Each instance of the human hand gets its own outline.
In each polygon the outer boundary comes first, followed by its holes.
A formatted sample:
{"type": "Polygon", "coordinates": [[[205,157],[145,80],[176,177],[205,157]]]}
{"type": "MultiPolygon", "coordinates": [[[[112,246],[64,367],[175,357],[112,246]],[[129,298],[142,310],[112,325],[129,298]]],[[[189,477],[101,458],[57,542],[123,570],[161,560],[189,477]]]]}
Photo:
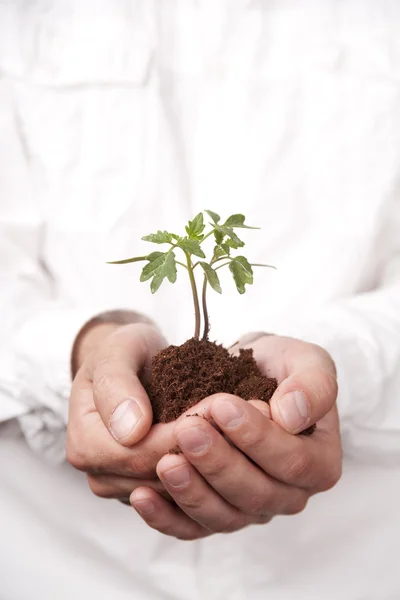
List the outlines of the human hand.
{"type": "Polygon", "coordinates": [[[320,347],[294,339],[275,336],[264,336],[253,343],[254,355],[262,371],[277,378],[279,386],[272,399],[269,406],[259,401],[246,402],[237,397],[221,394],[207,399],[192,410],[214,420],[219,430],[201,417],[181,418],[177,421],[174,434],[183,455],[165,455],[157,465],[157,472],[166,489],[175,501],[176,507],[148,487],[137,488],[131,495],[131,503],[150,526],[164,533],[183,539],[195,539],[219,532],[232,532],[251,524],[267,523],[274,515],[295,514],[304,509],[310,496],[329,489],[337,482],[341,474],[341,447],[338,417],[336,406],[337,386],[335,366],[327,352],[320,347]],[[317,422],[318,426],[312,436],[294,435],[317,422]]]}
{"type": "Polygon", "coordinates": [[[165,489],[156,476],[156,463],[175,443],[173,435],[174,424],[159,424],[152,428],[152,411],[150,402],[139,378],[151,365],[151,358],[167,344],[156,328],[148,324],[138,323],[123,326],[107,323],[90,330],[80,345],[79,368],[72,385],[67,433],[67,460],[76,468],[86,473],[91,490],[99,497],[127,499],[135,488],[145,485],[166,495],[165,489]]]}

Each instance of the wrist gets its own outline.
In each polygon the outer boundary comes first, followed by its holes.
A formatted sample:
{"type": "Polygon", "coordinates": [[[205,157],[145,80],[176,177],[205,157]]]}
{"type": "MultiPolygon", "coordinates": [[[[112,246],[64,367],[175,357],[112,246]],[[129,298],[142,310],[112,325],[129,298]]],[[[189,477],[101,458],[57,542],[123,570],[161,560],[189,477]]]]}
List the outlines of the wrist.
{"type": "Polygon", "coordinates": [[[86,359],[103,340],[116,330],[125,325],[136,323],[142,323],[153,324],[151,320],[139,313],[133,311],[123,310],[115,310],[102,313],[94,317],[84,324],[75,338],[72,349],[71,356],[71,376],[73,380],[76,374],[86,359]]]}

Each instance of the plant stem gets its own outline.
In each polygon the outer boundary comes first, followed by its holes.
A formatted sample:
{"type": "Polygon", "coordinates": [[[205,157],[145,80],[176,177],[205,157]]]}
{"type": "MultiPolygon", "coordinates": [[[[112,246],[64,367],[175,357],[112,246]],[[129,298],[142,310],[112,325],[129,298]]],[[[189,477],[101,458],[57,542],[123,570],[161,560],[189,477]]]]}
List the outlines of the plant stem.
{"type": "Polygon", "coordinates": [[[215,228],[215,227],[207,234],[206,234],[201,242],[202,243],[208,238],[212,235],[214,234],[215,228]]]}
{"type": "Polygon", "coordinates": [[[199,341],[200,334],[200,330],[201,320],[199,299],[198,294],[195,277],[194,278],[193,268],[190,257],[189,253],[185,253],[187,260],[187,268],[190,280],[192,290],[195,312],[195,331],[194,338],[199,341]]]}
{"type": "Polygon", "coordinates": [[[275,266],[266,264],[252,263],[250,263],[251,266],[262,267],[273,268],[271,269],[277,270],[277,268],[275,266]]]}
{"type": "Polygon", "coordinates": [[[202,294],[202,306],[203,310],[204,324],[203,341],[207,341],[208,339],[210,328],[209,318],[207,306],[207,286],[208,282],[206,276],[204,276],[204,280],[202,294]]]}
{"type": "Polygon", "coordinates": [[[215,268],[215,271],[219,270],[219,269],[224,267],[230,264],[231,261],[228,262],[223,264],[218,266],[218,267],[215,268]]]}
{"type": "Polygon", "coordinates": [[[176,264],[180,265],[181,266],[187,270],[187,266],[183,263],[179,261],[176,260],[176,264]]]}
{"type": "MultiPolygon", "coordinates": [[[[208,310],[207,305],[207,289],[208,281],[206,276],[204,276],[204,279],[202,293],[202,305],[204,321],[203,340],[207,341],[209,336],[210,326],[208,310]]],[[[216,263],[229,258],[228,256],[224,256],[226,257],[221,257],[217,259],[212,259],[210,265],[211,267],[216,263]]],[[[226,263],[220,266],[222,267],[230,263],[226,263]]],[[[221,267],[218,267],[214,270],[216,270],[221,267]]]]}
{"type": "Polygon", "coordinates": [[[226,260],[231,259],[231,257],[227,255],[224,255],[218,258],[213,258],[210,264],[210,266],[217,263],[217,262],[221,262],[222,260],[226,260]]]}

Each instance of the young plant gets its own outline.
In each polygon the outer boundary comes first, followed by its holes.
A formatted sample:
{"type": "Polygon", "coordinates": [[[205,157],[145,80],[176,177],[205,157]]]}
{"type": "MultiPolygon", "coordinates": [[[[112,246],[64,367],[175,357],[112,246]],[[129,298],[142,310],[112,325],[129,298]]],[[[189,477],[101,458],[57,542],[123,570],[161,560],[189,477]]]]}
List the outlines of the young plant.
{"type": "Polygon", "coordinates": [[[163,230],[143,237],[143,240],[157,244],[170,246],[164,252],[156,251],[144,256],[135,257],[111,262],[108,264],[125,264],[143,261],[147,262],[142,271],[140,281],[144,282],[151,280],[150,286],[152,294],[157,291],[166,278],[174,284],[177,278],[177,269],[178,265],[187,271],[190,281],[195,312],[195,339],[200,340],[201,314],[199,296],[195,274],[196,269],[201,268],[204,275],[202,290],[202,307],[204,326],[202,339],[207,341],[210,327],[207,305],[207,292],[208,284],[216,293],[222,294],[218,270],[228,266],[240,295],[246,292],[246,285],[253,284],[253,267],[271,267],[271,265],[249,263],[248,259],[241,255],[233,256],[232,252],[237,251],[246,245],[238,236],[234,229],[260,229],[245,225],[245,216],[241,214],[233,214],[222,224],[221,217],[213,211],[205,210],[211,221],[208,225],[212,228],[207,231],[203,213],[199,213],[186,227],[186,236],[181,236],[163,230]],[[203,249],[204,242],[213,235],[215,243],[210,261],[206,262],[206,256],[203,249]],[[176,255],[177,250],[184,256],[184,262],[177,260],[176,255]]]}

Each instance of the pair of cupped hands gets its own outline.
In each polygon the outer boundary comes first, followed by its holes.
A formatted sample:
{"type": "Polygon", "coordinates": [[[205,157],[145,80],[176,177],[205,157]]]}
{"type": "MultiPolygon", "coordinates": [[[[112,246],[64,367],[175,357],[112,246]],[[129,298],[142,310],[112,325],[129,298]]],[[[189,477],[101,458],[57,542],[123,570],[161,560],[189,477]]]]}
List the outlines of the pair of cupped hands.
{"type": "Polygon", "coordinates": [[[253,334],[244,337],[232,350],[237,352],[240,347],[251,347],[261,371],[278,379],[278,388],[269,404],[256,400],[248,402],[232,395],[220,394],[206,398],[174,422],[152,426],[152,408],[139,376],[150,369],[152,357],[167,344],[153,325],[138,323],[123,326],[101,325],[88,334],[80,347],[79,368],[72,385],[67,442],[67,459],[74,467],[86,473],[90,488],[95,495],[129,502],[149,526],[165,534],[186,540],[239,530],[251,524],[265,524],[277,515],[292,515],[303,511],[311,495],[330,489],[340,479],[342,459],[338,417],[336,405],[337,383],[335,366],[329,354],[321,347],[294,339],[271,335],[253,334]],[[297,435],[315,422],[318,428],[311,436],[297,435]],[[169,454],[170,449],[180,447],[182,454],[169,454]],[[187,413],[203,415],[186,418],[187,413]]]}

